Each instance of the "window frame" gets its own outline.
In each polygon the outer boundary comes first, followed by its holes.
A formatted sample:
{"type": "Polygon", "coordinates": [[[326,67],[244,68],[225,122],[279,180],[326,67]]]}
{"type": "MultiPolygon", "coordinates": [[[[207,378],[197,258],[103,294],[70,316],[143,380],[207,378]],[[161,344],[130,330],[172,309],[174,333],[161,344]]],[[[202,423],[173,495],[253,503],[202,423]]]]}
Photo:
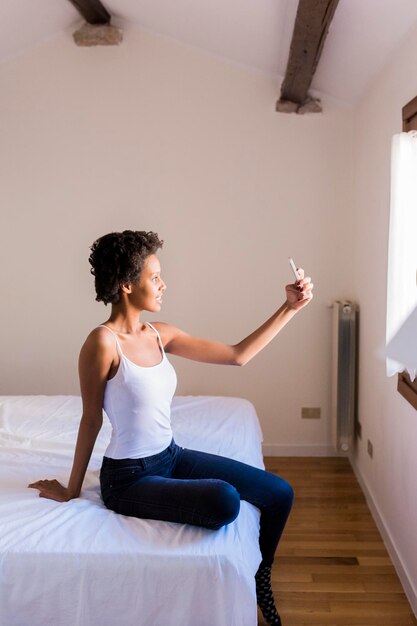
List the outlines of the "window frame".
{"type": "MultiPolygon", "coordinates": [[[[417,378],[412,382],[407,372],[398,373],[397,386],[397,390],[417,411],[417,378]]],[[[417,96],[416,96],[402,108],[402,128],[403,132],[408,132],[412,130],[417,130],[417,96]]]]}
{"type": "Polygon", "coordinates": [[[416,96],[402,108],[402,121],[403,125],[402,129],[404,132],[408,132],[412,130],[417,130],[417,96],[416,96]]]}

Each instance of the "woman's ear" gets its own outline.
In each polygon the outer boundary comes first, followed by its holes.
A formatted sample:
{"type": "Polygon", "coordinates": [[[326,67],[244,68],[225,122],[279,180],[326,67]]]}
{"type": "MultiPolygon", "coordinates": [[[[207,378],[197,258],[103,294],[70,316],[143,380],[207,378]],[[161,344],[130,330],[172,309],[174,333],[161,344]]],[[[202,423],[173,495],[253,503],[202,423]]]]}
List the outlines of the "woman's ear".
{"type": "Polygon", "coordinates": [[[130,284],[128,283],[124,284],[120,284],[120,288],[122,292],[129,294],[132,293],[132,288],[130,284]]]}

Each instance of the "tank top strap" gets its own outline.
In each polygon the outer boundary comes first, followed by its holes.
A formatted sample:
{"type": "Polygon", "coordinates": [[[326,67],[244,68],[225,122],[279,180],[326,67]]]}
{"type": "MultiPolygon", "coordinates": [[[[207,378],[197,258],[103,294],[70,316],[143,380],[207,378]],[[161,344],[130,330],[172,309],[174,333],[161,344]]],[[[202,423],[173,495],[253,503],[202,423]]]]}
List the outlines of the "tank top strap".
{"type": "Polygon", "coordinates": [[[151,323],[147,322],[146,323],[156,334],[163,354],[165,353],[163,344],[159,333],[157,330],[151,323]]]}
{"type": "Polygon", "coordinates": [[[107,329],[114,337],[116,341],[117,348],[120,355],[123,356],[123,352],[117,336],[115,332],[107,326],[103,324],[98,326],[99,327],[103,327],[107,329]]]}

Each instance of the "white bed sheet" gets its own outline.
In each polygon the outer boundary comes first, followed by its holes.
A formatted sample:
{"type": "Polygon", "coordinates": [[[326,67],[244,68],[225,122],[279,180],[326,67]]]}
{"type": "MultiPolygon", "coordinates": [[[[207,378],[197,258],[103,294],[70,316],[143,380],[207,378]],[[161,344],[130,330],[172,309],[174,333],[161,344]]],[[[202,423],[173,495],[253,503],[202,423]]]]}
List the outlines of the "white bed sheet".
{"type": "MultiPolygon", "coordinates": [[[[9,626],[255,626],[257,622],[254,576],[261,559],[258,542],[259,526],[259,510],[243,501],[238,518],[226,527],[215,531],[174,523],[138,519],[120,515],[106,509],[101,500],[99,488],[99,471],[102,457],[110,437],[111,426],[106,417],[94,450],[80,497],[64,504],[37,497],[39,492],[27,488],[27,484],[41,478],[56,478],[67,484],[81,411],[81,399],[76,396],[0,396],[0,607],[1,625],[9,626]]],[[[178,396],[173,401],[172,420],[175,440],[180,445],[231,457],[264,468],[261,449],[262,434],[254,407],[250,402],[238,398],[178,396]]]]}

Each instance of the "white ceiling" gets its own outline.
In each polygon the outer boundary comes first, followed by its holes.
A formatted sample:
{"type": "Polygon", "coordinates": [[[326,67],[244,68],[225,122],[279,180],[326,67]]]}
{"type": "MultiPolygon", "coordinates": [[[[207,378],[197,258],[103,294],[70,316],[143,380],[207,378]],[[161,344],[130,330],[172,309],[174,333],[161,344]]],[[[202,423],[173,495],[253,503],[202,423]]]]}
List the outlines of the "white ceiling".
{"type": "MultiPolygon", "coordinates": [[[[278,76],[284,76],[298,0],[102,0],[118,25],[127,22],[186,43],[259,71],[278,76]]],[[[340,0],[328,34],[324,49],[312,86],[316,90],[347,104],[354,105],[384,66],[400,44],[417,23],[417,0],[340,0]]],[[[4,62],[69,28],[78,26],[81,18],[69,0],[2,0],[0,7],[0,61],[4,62]]]]}

